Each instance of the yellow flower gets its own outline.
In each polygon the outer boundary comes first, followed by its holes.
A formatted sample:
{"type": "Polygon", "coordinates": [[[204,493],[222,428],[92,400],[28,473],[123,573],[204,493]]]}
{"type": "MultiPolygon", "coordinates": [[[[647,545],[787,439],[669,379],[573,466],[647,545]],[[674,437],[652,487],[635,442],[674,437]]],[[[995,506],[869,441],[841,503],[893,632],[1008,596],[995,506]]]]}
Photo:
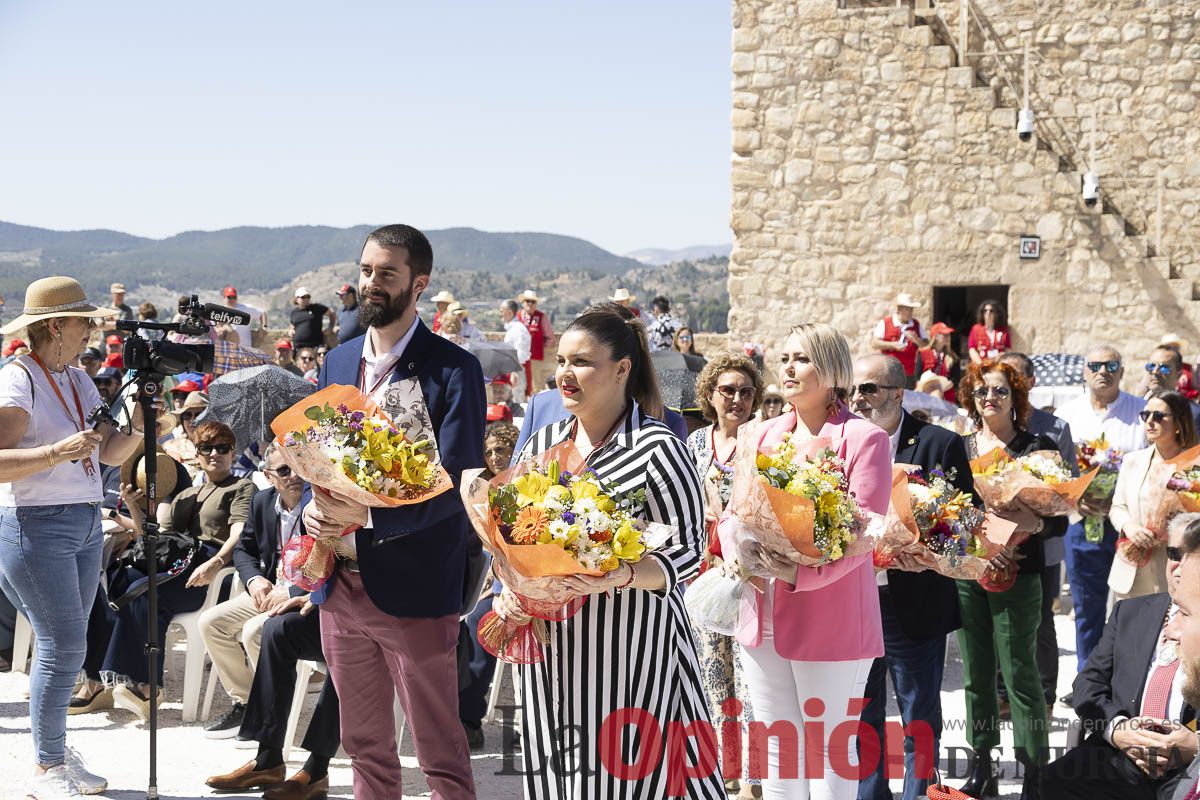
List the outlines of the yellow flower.
{"type": "Polygon", "coordinates": [[[542,502],[547,492],[552,485],[548,476],[535,472],[529,472],[516,479],[513,484],[517,492],[517,501],[519,506],[523,507],[542,502]]]}
{"type": "Polygon", "coordinates": [[[612,543],[613,553],[617,558],[623,561],[631,561],[639,559],[646,548],[641,540],[641,532],[633,526],[630,522],[626,521],[618,529],[612,543]]]}
{"type": "Polygon", "coordinates": [[[756,455],[756,468],[759,470],[765,470],[773,466],[773,461],[771,457],[761,452],[756,455]]]}
{"type": "Polygon", "coordinates": [[[575,500],[586,499],[600,499],[602,495],[599,484],[590,478],[584,478],[579,480],[572,484],[571,490],[575,500]]]}

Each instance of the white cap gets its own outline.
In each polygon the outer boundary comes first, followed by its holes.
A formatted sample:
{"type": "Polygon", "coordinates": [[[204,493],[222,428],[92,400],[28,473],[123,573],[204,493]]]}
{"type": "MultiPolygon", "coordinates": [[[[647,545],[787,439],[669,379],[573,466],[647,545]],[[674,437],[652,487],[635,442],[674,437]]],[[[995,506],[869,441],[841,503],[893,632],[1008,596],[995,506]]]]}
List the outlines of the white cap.
{"type": "Polygon", "coordinates": [[[294,297],[299,298],[307,295],[311,296],[311,292],[305,287],[301,286],[295,290],[294,297]]]}

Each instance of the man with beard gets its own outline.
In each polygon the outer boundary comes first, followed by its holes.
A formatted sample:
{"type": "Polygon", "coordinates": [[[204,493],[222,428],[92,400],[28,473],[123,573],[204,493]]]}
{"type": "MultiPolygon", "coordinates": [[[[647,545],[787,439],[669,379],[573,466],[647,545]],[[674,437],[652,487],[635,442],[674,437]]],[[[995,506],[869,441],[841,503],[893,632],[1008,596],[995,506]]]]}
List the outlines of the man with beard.
{"type": "Polygon", "coordinates": [[[1047,766],[1042,774],[1045,797],[1095,800],[1167,797],[1182,775],[1179,769],[1197,755],[1196,736],[1185,726],[1195,718],[1195,707],[1182,689],[1185,672],[1178,659],[1178,643],[1168,637],[1168,627],[1178,614],[1178,606],[1171,600],[1179,594],[1181,551],[1187,529],[1200,530],[1200,514],[1180,514],[1172,520],[1168,530],[1166,573],[1168,592],[1132,598],[1116,604],[1103,633],[1084,670],[1077,675],[1073,687],[1075,709],[1088,735],[1081,745],[1047,766]],[[1155,756],[1149,758],[1145,748],[1156,748],[1155,756]]]}
{"type": "Polygon", "coordinates": [[[418,318],[416,303],[429,282],[434,257],[423,233],[407,225],[389,225],[370,233],[360,256],[359,317],[367,335],[329,351],[318,385],[357,385],[383,407],[390,383],[415,379],[424,400],[443,465],[455,482],[455,489],[415,505],[371,509],[317,488],[303,515],[307,530],[317,536],[336,538],[346,529],[358,529],[348,540],[356,552],[352,558],[339,560],[333,577],[312,599],[321,606],[322,647],[341,702],[342,743],[352,761],[355,798],[374,800],[401,796],[401,775],[391,703],[379,701],[396,692],[412,732],[417,760],[435,797],[453,799],[475,797],[466,735],[458,719],[456,646],[471,542],[478,550],[456,485],[463,470],[483,466],[484,397],[482,372],[477,358],[431,332],[418,318]]]}
{"type": "MultiPolygon", "coordinates": [[[[873,662],[864,693],[869,701],[862,714],[862,721],[876,730],[880,742],[886,741],[884,726],[886,715],[886,677],[890,674],[904,725],[927,723],[933,734],[933,752],[915,753],[920,740],[906,734],[904,741],[904,800],[923,797],[937,762],[937,747],[942,728],[940,695],[948,634],[961,626],[957,588],[953,581],[902,555],[891,570],[877,572],[885,655],[873,662]]],[[[906,376],[903,365],[895,358],[879,354],[860,357],[855,363],[851,402],[853,411],[889,433],[894,463],[916,465],[927,475],[938,468],[957,489],[975,496],[968,456],[962,438],[948,430],[915,419],[901,408],[906,376]]],[[[858,800],[888,800],[892,797],[884,767],[886,760],[882,755],[872,774],[859,782],[858,800]]]]}
{"type": "MultiPolygon", "coordinates": [[[[1200,525],[1190,525],[1183,535],[1182,563],[1178,570],[1178,580],[1174,589],[1174,599],[1179,611],[1167,626],[1167,636],[1178,641],[1183,671],[1185,675],[1182,690],[1183,700],[1193,708],[1200,708],[1200,525]]],[[[1172,800],[1195,800],[1200,794],[1200,782],[1196,779],[1200,768],[1200,757],[1188,766],[1184,777],[1179,780],[1172,800]]],[[[1185,732],[1193,737],[1197,734],[1186,731],[1172,730],[1170,735],[1182,738],[1185,732]]]]}

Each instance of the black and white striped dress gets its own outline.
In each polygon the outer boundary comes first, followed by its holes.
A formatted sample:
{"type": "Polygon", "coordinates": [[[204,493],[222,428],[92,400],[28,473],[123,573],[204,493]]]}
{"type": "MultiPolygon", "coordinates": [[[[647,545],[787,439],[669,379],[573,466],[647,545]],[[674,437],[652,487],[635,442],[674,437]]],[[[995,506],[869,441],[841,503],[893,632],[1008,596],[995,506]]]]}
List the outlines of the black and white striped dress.
{"type": "MultiPolygon", "coordinates": [[[[525,779],[526,797],[541,800],[658,800],[668,795],[667,724],[710,720],[679,581],[692,577],[699,568],[704,517],[701,487],[692,458],[684,445],[663,423],[644,415],[635,404],[621,431],[590,457],[588,463],[603,480],[615,482],[620,492],[646,489],[645,519],[673,526],[675,533],[663,547],[645,557],[657,559],[668,579],[665,591],[627,590],[618,594],[592,594],[580,612],[563,623],[547,622],[550,638],[543,663],[520,667],[523,696],[525,779]],[[662,737],[644,743],[632,725],[623,728],[618,751],[624,765],[638,764],[644,746],[655,745],[658,753],[645,753],[657,766],[640,780],[623,780],[601,765],[599,736],[602,722],[612,711],[625,708],[645,710],[658,724],[662,737]]],[[[525,455],[540,453],[565,440],[570,433],[571,419],[539,429],[522,450],[525,455]]],[[[725,798],[724,787],[717,768],[708,777],[689,780],[684,796],[688,798],[725,798]]],[[[687,765],[697,764],[697,743],[687,740],[687,765]]],[[[684,764],[674,765],[681,775],[684,764]]]]}

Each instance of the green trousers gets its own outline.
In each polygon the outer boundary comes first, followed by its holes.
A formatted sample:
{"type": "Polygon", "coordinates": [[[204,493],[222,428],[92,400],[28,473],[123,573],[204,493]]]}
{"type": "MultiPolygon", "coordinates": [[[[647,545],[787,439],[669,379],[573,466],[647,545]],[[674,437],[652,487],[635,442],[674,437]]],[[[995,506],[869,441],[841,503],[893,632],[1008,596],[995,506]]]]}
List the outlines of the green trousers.
{"type": "Polygon", "coordinates": [[[1041,616],[1042,589],[1039,574],[1019,575],[1014,586],[1006,592],[989,592],[974,581],[957,581],[963,626],[957,633],[963,662],[966,704],[968,741],[974,750],[992,749],[1000,744],[999,704],[996,680],[997,661],[1007,689],[1011,710],[1016,756],[1024,764],[1044,764],[1048,757],[1047,711],[1036,660],[1036,636],[1041,616]]]}

